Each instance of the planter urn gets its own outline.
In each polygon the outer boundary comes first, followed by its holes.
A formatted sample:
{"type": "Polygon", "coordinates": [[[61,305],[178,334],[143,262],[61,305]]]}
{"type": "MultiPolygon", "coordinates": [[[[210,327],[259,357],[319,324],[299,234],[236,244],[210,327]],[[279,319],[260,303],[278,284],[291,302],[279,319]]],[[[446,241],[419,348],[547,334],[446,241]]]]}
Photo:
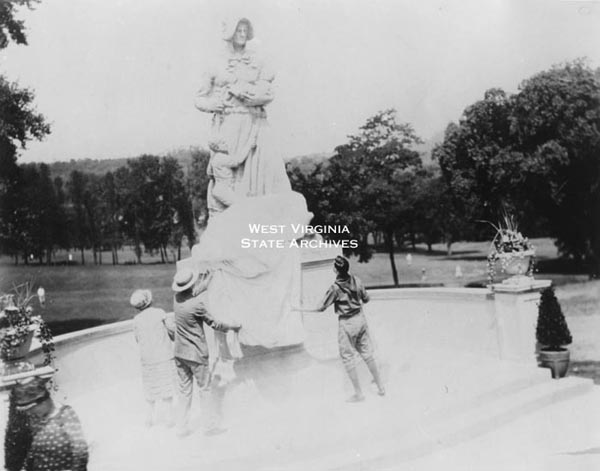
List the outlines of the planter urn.
{"type": "Polygon", "coordinates": [[[557,350],[553,350],[546,348],[542,348],[538,355],[539,365],[550,369],[552,374],[552,378],[557,379],[565,377],[570,363],[570,351],[566,348],[562,348],[557,350]]]}

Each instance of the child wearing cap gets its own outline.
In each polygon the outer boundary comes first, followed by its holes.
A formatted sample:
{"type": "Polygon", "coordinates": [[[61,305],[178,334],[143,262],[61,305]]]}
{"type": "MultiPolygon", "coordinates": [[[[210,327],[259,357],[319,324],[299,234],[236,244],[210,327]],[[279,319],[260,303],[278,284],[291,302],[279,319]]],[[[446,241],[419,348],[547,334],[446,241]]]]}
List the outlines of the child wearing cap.
{"type": "Polygon", "coordinates": [[[172,426],[174,422],[173,409],[174,383],[175,373],[174,364],[173,343],[168,332],[174,330],[173,322],[163,310],[152,306],[152,294],[150,290],[138,289],[131,295],[130,304],[139,311],[133,320],[135,337],[139,346],[142,371],[142,381],[146,400],[149,405],[146,425],[150,427],[155,423],[157,416],[157,402],[162,401],[166,404],[168,414],[167,425],[172,426]]]}
{"type": "Polygon", "coordinates": [[[299,309],[310,312],[323,312],[333,303],[338,319],[338,338],[339,350],[341,358],[354,389],[354,395],[349,398],[348,402],[356,402],[363,401],[364,397],[354,362],[354,353],[358,352],[365,362],[371,374],[381,396],[385,395],[385,391],[376,362],[373,356],[373,347],[366,319],[361,304],[369,301],[369,296],[359,278],[349,273],[349,262],[345,257],[337,256],[334,262],[334,270],[336,274],[336,280],[330,287],[319,305],[314,309],[299,309]]]}

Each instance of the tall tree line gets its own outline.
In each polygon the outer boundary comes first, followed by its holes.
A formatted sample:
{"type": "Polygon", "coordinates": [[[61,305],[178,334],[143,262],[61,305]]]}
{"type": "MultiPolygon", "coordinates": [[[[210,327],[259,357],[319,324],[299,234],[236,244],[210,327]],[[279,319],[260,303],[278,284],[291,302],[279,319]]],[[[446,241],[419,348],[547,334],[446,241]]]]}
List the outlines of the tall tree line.
{"type": "Polygon", "coordinates": [[[367,120],[356,135],[349,136],[348,142],[337,147],[334,156],[328,161],[308,169],[290,165],[288,169],[294,188],[308,196],[307,202],[317,224],[346,224],[360,244],[354,251],[365,262],[372,253],[371,238],[389,253],[394,283],[397,279],[393,253],[398,246],[414,246],[417,241],[425,243],[446,242],[449,253],[455,240],[491,240],[493,233],[490,225],[481,221],[497,223],[505,211],[514,216],[527,236],[553,236],[562,255],[573,259],[588,269],[591,276],[600,275],[600,70],[592,70],[580,59],[541,72],[522,82],[518,93],[509,95],[497,87],[486,91],[483,98],[465,109],[458,123],[449,123],[444,139],[432,152],[433,165],[425,167],[414,149],[419,140],[409,124],[397,123],[395,110],[382,111],[367,120]]]}
{"type": "Polygon", "coordinates": [[[17,166],[19,184],[13,187],[11,192],[2,194],[0,199],[3,209],[10,205],[13,224],[10,231],[4,231],[0,246],[2,253],[13,256],[15,263],[35,261],[49,264],[53,263],[53,254],[59,249],[80,251],[80,264],[90,263],[85,254],[91,250],[93,264],[104,264],[103,253],[110,252],[112,264],[119,264],[119,249],[128,244],[133,246],[138,263],[142,263],[143,253],[158,253],[163,262],[173,261],[169,256],[170,249],[175,252],[175,259],[180,259],[182,244],[192,245],[196,239],[195,212],[202,216],[202,206],[205,202],[206,186],[197,181],[191,182],[199,171],[205,170],[209,153],[199,150],[192,153],[192,167],[196,170],[186,177],[184,170],[175,158],[146,155],[128,161],[126,165],[101,176],[73,170],[65,183],[60,177],[53,179],[48,166],[44,164],[28,164],[17,166]]]}

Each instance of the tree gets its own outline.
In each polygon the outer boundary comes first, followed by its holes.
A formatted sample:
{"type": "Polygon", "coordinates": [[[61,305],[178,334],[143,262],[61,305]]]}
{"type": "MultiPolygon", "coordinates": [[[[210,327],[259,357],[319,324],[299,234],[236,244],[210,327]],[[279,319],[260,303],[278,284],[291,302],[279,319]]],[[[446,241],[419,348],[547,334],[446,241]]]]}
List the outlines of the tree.
{"type": "Polygon", "coordinates": [[[41,164],[39,167],[40,180],[39,185],[34,192],[36,199],[35,203],[36,207],[31,210],[37,209],[40,213],[39,228],[41,232],[40,236],[41,240],[41,244],[46,256],[46,264],[51,265],[53,252],[59,238],[61,228],[57,225],[61,223],[61,210],[55,186],[52,180],[49,167],[45,164],[41,164]]]}
{"type": "Polygon", "coordinates": [[[559,350],[563,346],[572,343],[572,337],[565,318],[560,304],[557,299],[553,288],[549,287],[542,291],[538,308],[538,318],[536,330],[536,338],[539,343],[555,351],[559,350]]]}
{"type": "Polygon", "coordinates": [[[86,210],[85,202],[88,183],[88,179],[87,175],[79,171],[75,170],[71,172],[70,179],[68,183],[69,194],[71,213],[70,223],[71,231],[75,245],[80,250],[81,256],[81,264],[85,265],[85,255],[84,250],[89,244],[89,227],[86,210]]]}
{"type": "Polygon", "coordinates": [[[210,153],[204,149],[194,148],[191,153],[191,167],[188,173],[188,190],[192,203],[192,211],[194,223],[198,223],[201,226],[205,225],[208,218],[207,201],[207,193],[209,180],[207,173],[207,169],[210,158],[210,153]]]}
{"type": "Polygon", "coordinates": [[[286,165],[286,170],[293,190],[303,195],[306,200],[308,210],[313,213],[313,217],[311,221],[311,225],[324,225],[326,220],[325,214],[328,202],[326,196],[326,189],[324,183],[326,176],[325,165],[322,163],[316,163],[303,168],[295,162],[288,162],[286,165]]]}
{"type": "MultiPolygon", "coordinates": [[[[4,75],[0,75],[0,245],[0,250],[16,256],[19,243],[21,221],[17,220],[21,198],[22,173],[17,166],[17,156],[18,148],[25,148],[27,142],[33,139],[40,140],[50,132],[50,128],[42,115],[37,113],[33,106],[34,94],[26,88],[21,88],[15,83],[11,83],[4,75]]],[[[23,22],[15,18],[15,11],[18,6],[25,6],[31,8],[38,0],[12,0],[0,2],[0,50],[6,48],[11,40],[18,44],[27,44],[24,26],[23,22]]]]}
{"type": "Polygon", "coordinates": [[[39,0],[3,0],[0,4],[0,49],[6,48],[11,40],[18,44],[27,45],[24,22],[15,18],[16,8],[20,6],[25,6],[32,9],[34,4],[39,2],[39,0]]]}
{"type": "Polygon", "coordinates": [[[398,276],[394,257],[395,239],[404,237],[404,233],[410,230],[408,222],[414,217],[411,204],[411,196],[414,192],[414,179],[422,164],[419,154],[410,147],[421,142],[410,124],[397,123],[396,110],[388,109],[369,118],[356,135],[349,136],[349,143],[336,147],[336,153],[329,161],[326,171],[324,186],[327,190],[326,198],[327,206],[324,212],[327,224],[347,225],[351,233],[359,242],[359,247],[351,252],[359,254],[359,261],[367,261],[371,255],[367,242],[367,235],[376,230],[382,231],[389,256],[394,283],[398,285],[398,276]]]}
{"type": "MultiPolygon", "coordinates": [[[[467,220],[473,222],[479,219],[495,220],[501,211],[508,211],[521,222],[521,229],[531,235],[544,233],[555,237],[561,252],[585,263],[593,276],[600,272],[600,192],[600,72],[591,70],[581,61],[574,61],[539,73],[521,84],[519,94],[509,97],[498,89],[489,90],[482,100],[467,108],[459,124],[447,128],[444,142],[434,150],[433,156],[438,160],[458,214],[464,214],[467,220]]],[[[475,229],[470,235],[480,236],[475,229]]]]}
{"type": "Polygon", "coordinates": [[[88,239],[92,249],[94,264],[102,264],[102,251],[104,244],[104,232],[106,216],[105,203],[101,198],[102,192],[102,181],[101,177],[91,174],[86,174],[86,182],[82,201],[87,227],[88,239]]]}
{"type": "Polygon", "coordinates": [[[149,155],[143,155],[139,158],[128,160],[127,171],[120,176],[125,177],[124,181],[126,190],[124,204],[124,225],[125,233],[133,240],[137,261],[142,264],[142,244],[148,253],[157,249],[159,245],[159,235],[152,231],[152,227],[156,214],[156,206],[159,201],[159,187],[157,183],[160,172],[160,157],[149,155]]]}
{"type": "Polygon", "coordinates": [[[104,204],[103,231],[106,235],[106,239],[111,249],[112,265],[118,265],[118,250],[123,242],[121,227],[122,214],[121,214],[123,198],[118,183],[119,177],[111,172],[107,172],[102,179],[101,190],[101,199],[104,204]]]}
{"type": "Polygon", "coordinates": [[[171,157],[163,157],[160,164],[160,172],[158,184],[160,189],[158,209],[158,214],[156,218],[156,225],[154,230],[158,232],[162,261],[168,261],[167,246],[172,245],[177,251],[177,259],[181,259],[181,245],[184,237],[186,237],[190,246],[195,242],[195,232],[192,207],[186,185],[183,171],[177,160],[171,157]]]}
{"type": "Polygon", "coordinates": [[[524,167],[525,184],[532,206],[548,220],[551,232],[557,239],[558,246],[561,252],[585,263],[592,276],[600,274],[600,172],[600,71],[593,71],[579,60],[544,71],[523,82],[514,101],[512,123],[520,149],[530,157],[524,167]]]}
{"type": "Polygon", "coordinates": [[[527,157],[514,149],[514,139],[511,133],[511,116],[512,100],[501,89],[489,89],[485,94],[483,99],[468,107],[464,112],[459,124],[450,124],[446,130],[444,142],[435,148],[431,156],[438,162],[449,188],[449,194],[457,213],[463,215],[463,219],[471,225],[467,235],[476,239],[483,236],[481,231],[487,229],[484,225],[475,225],[478,220],[496,220],[500,209],[505,208],[513,213],[518,212],[523,208],[521,193],[514,191],[522,180],[521,169],[527,157]]]}
{"type": "Polygon", "coordinates": [[[191,246],[195,241],[195,232],[192,209],[183,171],[176,159],[171,157],[160,158],[152,155],[144,155],[136,159],[129,159],[127,167],[116,172],[115,179],[121,181],[120,185],[126,190],[120,197],[122,210],[120,218],[124,232],[133,240],[138,263],[141,263],[142,245],[147,253],[159,252],[163,263],[168,261],[167,246],[172,245],[177,251],[177,257],[181,256],[181,245],[185,236],[191,246]]]}
{"type": "Polygon", "coordinates": [[[54,188],[54,192],[56,196],[57,210],[56,218],[53,222],[53,239],[56,247],[67,250],[72,247],[68,221],[67,214],[67,210],[68,204],[65,185],[61,177],[55,177],[53,181],[54,188]]]}

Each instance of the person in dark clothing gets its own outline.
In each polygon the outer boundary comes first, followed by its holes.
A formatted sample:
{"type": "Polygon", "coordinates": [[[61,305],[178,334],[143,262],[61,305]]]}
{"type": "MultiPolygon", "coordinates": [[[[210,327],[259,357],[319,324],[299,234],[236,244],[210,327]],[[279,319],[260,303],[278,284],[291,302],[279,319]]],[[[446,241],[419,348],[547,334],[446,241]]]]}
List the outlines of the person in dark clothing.
{"type": "Polygon", "coordinates": [[[202,273],[188,269],[182,269],[175,275],[172,287],[174,293],[175,335],[174,355],[177,373],[180,402],[177,423],[177,435],[182,436],[189,434],[188,419],[192,398],[193,378],[197,382],[204,404],[205,414],[208,418],[206,425],[206,433],[210,435],[224,431],[220,426],[221,415],[220,411],[221,403],[216,390],[211,390],[211,376],[209,366],[209,352],[204,329],[204,323],[216,330],[225,331],[230,330],[239,331],[241,325],[231,325],[218,321],[211,316],[207,309],[206,291],[211,277],[208,272],[202,273]]]}
{"type": "Polygon", "coordinates": [[[359,278],[349,273],[349,262],[345,257],[337,256],[334,262],[334,270],[336,274],[336,280],[327,291],[319,305],[314,309],[301,309],[310,312],[324,312],[332,303],[338,318],[338,340],[340,356],[354,388],[354,395],[349,398],[348,402],[356,402],[363,401],[364,397],[354,362],[354,356],[357,351],[365,362],[377,386],[379,395],[385,395],[385,391],[377,365],[373,356],[373,346],[365,316],[361,305],[368,302],[370,298],[367,292],[359,278]]]}
{"type": "MultiPolygon", "coordinates": [[[[13,461],[6,469],[23,469],[27,471],[86,471],[89,457],[87,445],[78,416],[70,406],[57,403],[52,399],[46,385],[49,379],[35,376],[16,383],[11,396],[12,410],[26,419],[29,437],[27,444],[26,455],[19,457],[19,463],[13,461]]],[[[10,434],[10,426],[6,433],[10,434]]]]}

